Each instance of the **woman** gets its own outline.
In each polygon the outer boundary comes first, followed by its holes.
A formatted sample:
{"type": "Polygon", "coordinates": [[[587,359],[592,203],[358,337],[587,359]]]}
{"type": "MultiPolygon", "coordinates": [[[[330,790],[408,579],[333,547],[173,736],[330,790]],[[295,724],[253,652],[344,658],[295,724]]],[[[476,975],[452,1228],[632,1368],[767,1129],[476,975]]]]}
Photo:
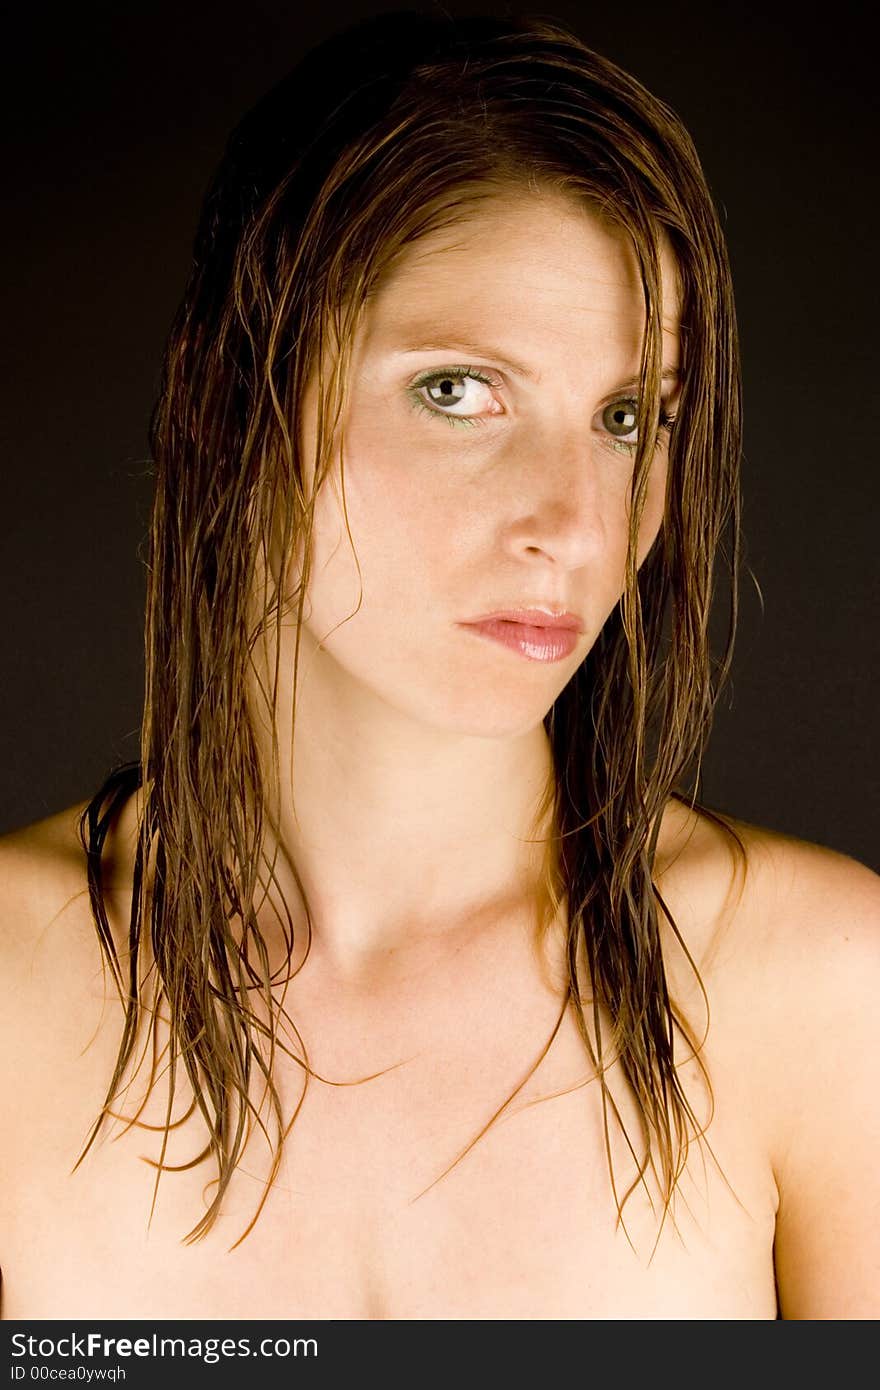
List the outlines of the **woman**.
{"type": "Polygon", "coordinates": [[[875,1316],[880,1305],[876,1224],[878,1110],[871,1062],[880,896],[876,875],[847,857],[717,815],[695,801],[700,756],[731,653],[739,547],[740,398],[734,310],[723,238],[691,141],[673,112],[572,34],[544,20],[436,19],[401,13],[370,21],[315,50],[236,130],[203,211],[191,278],[171,336],[152,430],[157,480],[150,553],[142,764],[116,771],[89,802],[4,838],[7,1085],[20,1107],[4,1139],[3,1258],[5,1317],[416,1318],[830,1318],[875,1316]],[[708,623],[719,560],[732,569],[731,639],[719,659],[709,652],[708,623]]]}

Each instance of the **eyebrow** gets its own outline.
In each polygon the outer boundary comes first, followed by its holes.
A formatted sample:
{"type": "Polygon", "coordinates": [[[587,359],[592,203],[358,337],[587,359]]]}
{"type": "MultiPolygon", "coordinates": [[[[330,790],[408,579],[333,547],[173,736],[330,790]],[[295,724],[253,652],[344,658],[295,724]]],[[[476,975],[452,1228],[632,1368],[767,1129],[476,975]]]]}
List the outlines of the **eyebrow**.
{"type": "Polygon", "coordinates": [[[499,350],[493,348],[487,344],[480,345],[463,337],[462,336],[438,338],[406,346],[397,350],[402,354],[412,354],[435,351],[452,351],[484,357],[490,357],[500,365],[506,367],[515,374],[530,380],[537,380],[537,374],[525,365],[509,358],[499,350]]]}
{"type": "MultiPolygon", "coordinates": [[[[515,374],[532,381],[537,381],[539,375],[527,366],[510,358],[487,344],[480,345],[457,335],[453,337],[445,337],[406,346],[395,350],[395,355],[414,354],[437,351],[452,351],[484,357],[488,357],[515,374]]],[[[668,366],[661,372],[661,380],[680,380],[680,369],[676,366],[668,366]]],[[[621,383],[621,387],[638,385],[638,377],[634,376],[631,380],[621,383]]]]}

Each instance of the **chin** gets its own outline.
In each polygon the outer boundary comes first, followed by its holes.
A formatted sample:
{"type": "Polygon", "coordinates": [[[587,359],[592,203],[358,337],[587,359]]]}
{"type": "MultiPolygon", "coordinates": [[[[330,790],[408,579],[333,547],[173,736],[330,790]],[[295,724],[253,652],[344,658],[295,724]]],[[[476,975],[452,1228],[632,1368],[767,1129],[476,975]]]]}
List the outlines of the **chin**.
{"type": "Polygon", "coordinates": [[[520,692],[520,698],[515,699],[509,690],[506,698],[490,694],[478,705],[472,696],[456,705],[451,699],[443,709],[435,705],[420,712],[413,709],[407,711],[437,730],[439,734],[491,740],[508,740],[524,737],[541,725],[553,703],[525,699],[525,692],[520,692]]]}

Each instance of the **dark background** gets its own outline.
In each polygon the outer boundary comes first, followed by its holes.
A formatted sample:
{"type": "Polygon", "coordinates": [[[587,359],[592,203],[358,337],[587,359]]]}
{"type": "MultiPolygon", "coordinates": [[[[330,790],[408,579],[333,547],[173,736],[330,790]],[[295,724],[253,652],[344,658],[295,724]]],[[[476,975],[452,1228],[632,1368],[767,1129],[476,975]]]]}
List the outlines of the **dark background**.
{"type": "MultiPolygon", "coordinates": [[[[184,282],[200,198],[230,127],[312,44],[374,8],[331,1],[311,13],[291,3],[71,6],[59,14],[37,5],[6,27],[3,263],[9,298],[3,321],[2,616],[6,655],[0,712],[4,741],[0,830],[30,822],[90,794],[116,759],[137,756],[142,674],[143,549],[151,491],[145,432],[165,335],[184,282]]],[[[764,599],[746,574],[735,669],[704,764],[703,798],[747,820],[832,846],[880,870],[880,769],[875,732],[878,675],[877,488],[876,76],[856,4],[836,4],[825,19],[779,6],[762,15],[734,7],[610,0],[533,9],[568,22],[586,41],[631,71],[681,114],[693,135],[728,233],[743,343],[746,410],[745,507],[747,555],[764,599]]],[[[503,5],[450,3],[447,12],[505,12],[503,5]]]]}

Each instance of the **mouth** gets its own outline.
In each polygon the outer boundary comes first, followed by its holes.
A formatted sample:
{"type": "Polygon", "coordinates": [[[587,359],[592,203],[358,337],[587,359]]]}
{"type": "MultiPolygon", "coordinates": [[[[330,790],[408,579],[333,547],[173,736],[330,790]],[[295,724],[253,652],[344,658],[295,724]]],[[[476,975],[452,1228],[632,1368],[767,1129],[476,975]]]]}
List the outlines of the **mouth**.
{"type": "Polygon", "coordinates": [[[531,606],[509,610],[500,610],[481,615],[469,621],[468,625],[489,622],[502,621],[532,627],[583,632],[583,621],[579,615],[570,611],[541,606],[531,606]]]}
{"type": "Polygon", "coordinates": [[[479,638],[492,641],[532,661],[553,662],[567,658],[576,648],[581,630],[579,620],[573,615],[550,615],[533,611],[528,613],[528,622],[516,617],[497,615],[459,625],[479,638]],[[574,621],[562,623],[563,616],[574,621]]]}

